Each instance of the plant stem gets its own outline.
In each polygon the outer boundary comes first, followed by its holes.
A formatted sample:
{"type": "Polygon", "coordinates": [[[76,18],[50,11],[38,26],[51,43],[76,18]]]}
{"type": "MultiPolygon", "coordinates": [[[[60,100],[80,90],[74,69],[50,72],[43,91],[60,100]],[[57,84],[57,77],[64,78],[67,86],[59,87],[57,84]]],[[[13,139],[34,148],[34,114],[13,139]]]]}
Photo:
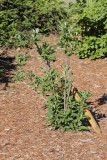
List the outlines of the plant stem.
{"type": "Polygon", "coordinates": [[[41,58],[42,61],[44,66],[44,71],[47,72],[50,70],[50,69],[49,65],[45,63],[45,61],[41,55],[42,55],[42,53],[41,48],[37,45],[39,44],[35,43],[37,47],[37,49],[41,58]]]}
{"type": "MultiPolygon", "coordinates": [[[[64,96],[64,111],[68,109],[67,101],[68,97],[68,95],[66,95],[67,91],[67,87],[66,89],[68,78],[69,80],[68,70],[69,72],[69,66],[70,58],[71,57],[67,56],[67,59],[65,73],[65,83],[64,96]]],[[[71,88],[70,85],[69,87],[71,88]]]]}

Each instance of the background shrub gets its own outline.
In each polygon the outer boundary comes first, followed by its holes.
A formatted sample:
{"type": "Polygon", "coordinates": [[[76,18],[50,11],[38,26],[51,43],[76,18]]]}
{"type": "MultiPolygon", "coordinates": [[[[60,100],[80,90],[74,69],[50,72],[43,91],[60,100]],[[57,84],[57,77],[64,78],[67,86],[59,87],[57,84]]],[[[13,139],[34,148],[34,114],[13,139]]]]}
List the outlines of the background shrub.
{"type": "Polygon", "coordinates": [[[56,30],[60,19],[66,18],[67,14],[63,6],[61,4],[63,3],[59,0],[0,0],[0,45],[4,45],[9,46],[7,45],[23,46],[27,46],[27,45],[29,42],[29,34],[32,34],[27,31],[31,31],[31,29],[38,28],[39,28],[41,32],[56,30]]]}
{"type": "Polygon", "coordinates": [[[107,33],[106,35],[107,27],[107,1],[99,0],[77,0],[77,3],[73,4],[71,2],[70,6],[72,18],[73,32],[74,37],[73,40],[73,45],[79,58],[84,58],[89,57],[93,59],[101,57],[102,55],[106,55],[107,56],[106,46],[107,42],[107,33]]]}

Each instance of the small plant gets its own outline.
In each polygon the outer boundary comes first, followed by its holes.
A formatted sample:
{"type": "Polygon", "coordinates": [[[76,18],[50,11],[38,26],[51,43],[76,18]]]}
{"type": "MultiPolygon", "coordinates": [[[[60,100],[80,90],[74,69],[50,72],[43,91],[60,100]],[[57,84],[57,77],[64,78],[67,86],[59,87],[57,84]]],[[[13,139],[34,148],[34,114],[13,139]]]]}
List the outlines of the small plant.
{"type": "MultiPolygon", "coordinates": [[[[22,80],[25,74],[30,81],[30,85],[34,88],[33,89],[44,96],[46,101],[46,106],[48,107],[47,118],[47,122],[55,129],[61,128],[64,131],[71,131],[69,132],[76,131],[80,130],[78,131],[88,130],[88,127],[84,126],[83,124],[83,120],[88,117],[84,114],[84,109],[90,107],[88,106],[87,105],[87,100],[90,95],[88,91],[87,94],[85,91],[80,93],[81,97],[81,101],[77,101],[75,98],[74,94],[72,91],[72,82],[71,78],[72,72],[69,66],[70,56],[72,54],[71,41],[71,35],[70,37],[68,33],[66,36],[66,31],[65,33],[62,26],[61,31],[62,35],[59,43],[64,49],[65,47],[64,52],[67,56],[67,64],[65,65],[63,75],[59,74],[56,69],[51,68],[50,62],[56,60],[55,56],[54,55],[55,51],[51,45],[46,42],[41,46],[39,44],[39,37],[41,36],[38,35],[39,31],[38,29],[34,30],[32,35],[34,42],[36,45],[38,49],[38,51],[44,64],[44,74],[45,75],[41,76],[36,75],[30,70],[26,73],[22,70],[21,69],[26,60],[26,56],[24,56],[16,57],[17,61],[17,65],[19,69],[17,73],[14,73],[15,75],[14,79],[18,81],[18,80],[22,80]]],[[[66,25],[68,24],[63,24],[66,25]]]]}
{"type": "Polygon", "coordinates": [[[84,126],[83,127],[82,121],[88,117],[84,115],[84,108],[87,108],[86,100],[89,95],[89,93],[84,95],[81,101],[81,102],[76,101],[74,96],[70,89],[70,87],[72,84],[71,78],[67,79],[66,82],[66,87],[65,84],[65,80],[66,72],[62,77],[55,69],[49,68],[51,69],[47,72],[45,72],[45,75],[40,77],[36,75],[35,75],[30,71],[29,70],[28,76],[34,89],[38,91],[38,93],[42,94],[43,96],[47,97],[46,106],[48,107],[47,118],[47,122],[55,129],[61,128],[64,131],[71,131],[69,132],[80,130],[80,131],[84,130],[88,130],[88,128],[84,126]],[[64,108],[64,104],[65,102],[66,106],[64,108]],[[65,94],[66,96],[66,103],[65,100],[65,94]]]}
{"type": "Polygon", "coordinates": [[[52,54],[56,52],[53,48],[48,42],[44,42],[42,46],[40,46],[38,42],[39,42],[39,38],[42,36],[39,34],[37,33],[39,33],[39,29],[38,28],[34,30],[33,29],[32,36],[34,42],[37,47],[39,53],[45,66],[44,65],[46,71],[48,66],[49,69],[50,67],[50,62],[53,61],[53,63],[56,59],[54,55],[52,54]],[[48,65],[45,65],[45,61],[46,63],[48,65]]]}
{"type": "Polygon", "coordinates": [[[21,56],[17,56],[15,57],[17,61],[17,67],[21,67],[19,68],[23,67],[25,62],[26,62],[27,58],[27,56],[25,55],[21,56]]]}
{"type": "Polygon", "coordinates": [[[43,43],[42,49],[43,47],[41,57],[46,61],[48,66],[50,67],[50,61],[53,61],[53,63],[56,59],[54,55],[52,54],[56,52],[55,51],[52,47],[52,46],[49,45],[48,42],[44,42],[46,43],[43,43]]]}
{"type": "Polygon", "coordinates": [[[26,72],[22,70],[22,66],[23,68],[25,61],[26,63],[27,57],[28,56],[24,55],[22,56],[16,56],[17,63],[17,67],[18,71],[17,72],[13,72],[14,75],[13,80],[17,82],[20,81],[22,81],[24,77],[25,73],[26,72]]]}
{"type": "Polygon", "coordinates": [[[60,32],[60,40],[58,44],[60,46],[64,48],[64,53],[68,56],[72,55],[71,54],[72,48],[72,44],[71,43],[73,34],[72,29],[73,29],[72,26],[69,22],[69,19],[68,21],[60,22],[59,28],[60,32]]]}
{"type": "Polygon", "coordinates": [[[21,70],[16,71],[18,72],[13,72],[14,76],[13,81],[15,81],[17,84],[18,81],[22,81],[24,78],[25,72],[21,70]]]}
{"type": "Polygon", "coordinates": [[[21,46],[26,47],[28,47],[29,41],[30,36],[25,32],[20,32],[18,31],[14,34],[16,35],[11,36],[10,40],[9,38],[10,44],[10,45],[14,45],[16,47],[23,47],[21,46]]]}
{"type": "Polygon", "coordinates": [[[83,125],[83,120],[88,117],[84,115],[84,108],[88,108],[86,101],[90,95],[88,91],[88,93],[84,92],[80,93],[82,97],[81,101],[80,102],[76,101],[73,92],[71,91],[72,85],[71,74],[71,70],[69,66],[69,61],[71,53],[71,51],[70,38],[66,36],[65,38],[64,33],[62,29],[63,36],[62,34],[61,42],[60,42],[63,47],[63,42],[65,39],[66,45],[64,44],[65,50],[64,51],[68,58],[67,59],[67,64],[64,68],[64,72],[63,75],[62,75],[56,71],[58,70],[53,69],[49,64],[51,60],[55,60],[55,58],[53,54],[55,52],[52,48],[48,43],[42,44],[44,45],[40,48],[37,42],[34,43],[37,45],[40,56],[41,56],[45,63],[44,74],[44,76],[40,76],[33,74],[30,70],[27,74],[27,76],[31,83],[30,84],[37,92],[43,95],[46,99],[46,106],[48,107],[47,118],[47,122],[55,129],[61,128],[64,131],[71,131],[69,132],[80,130],[78,131],[88,130],[88,128],[87,127],[83,125]],[[49,56],[52,55],[51,57],[49,56]]]}

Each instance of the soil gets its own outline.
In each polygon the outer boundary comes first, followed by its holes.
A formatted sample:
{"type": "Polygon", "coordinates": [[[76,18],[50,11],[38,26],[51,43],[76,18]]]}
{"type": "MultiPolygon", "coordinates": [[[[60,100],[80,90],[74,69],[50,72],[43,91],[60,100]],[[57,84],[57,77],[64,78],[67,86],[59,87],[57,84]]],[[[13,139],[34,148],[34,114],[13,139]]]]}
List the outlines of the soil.
{"type": "MultiPolygon", "coordinates": [[[[24,67],[24,70],[32,70],[36,74],[42,74],[43,72],[41,68],[42,62],[37,51],[35,45],[30,49],[26,48],[10,49],[3,53],[3,49],[1,47],[2,56],[0,59],[0,68],[4,69],[5,73],[1,79],[0,88],[0,160],[106,160],[107,158],[107,102],[106,104],[107,96],[106,92],[107,90],[107,58],[97,59],[98,60],[82,59],[78,59],[77,55],[72,55],[70,61],[70,65],[73,71],[72,80],[73,78],[73,85],[78,88],[79,91],[86,90],[90,90],[93,96],[89,99],[90,109],[99,124],[101,129],[101,135],[96,134],[91,126],[89,126],[90,131],[70,133],[71,132],[63,132],[60,130],[52,130],[51,126],[46,123],[46,115],[47,109],[44,104],[45,102],[42,96],[34,91],[28,84],[26,79],[17,83],[13,82],[11,79],[13,76],[12,72],[15,71],[16,73],[16,62],[14,58],[17,55],[22,55],[26,54],[30,56],[29,57],[24,67]]],[[[63,53],[63,49],[57,49],[59,53],[56,53],[57,61],[50,65],[55,68],[60,72],[62,72],[62,68],[66,61],[66,57],[63,53]]],[[[50,36],[43,36],[42,41],[47,41],[54,46],[59,40],[59,36],[51,34],[50,36]]]]}

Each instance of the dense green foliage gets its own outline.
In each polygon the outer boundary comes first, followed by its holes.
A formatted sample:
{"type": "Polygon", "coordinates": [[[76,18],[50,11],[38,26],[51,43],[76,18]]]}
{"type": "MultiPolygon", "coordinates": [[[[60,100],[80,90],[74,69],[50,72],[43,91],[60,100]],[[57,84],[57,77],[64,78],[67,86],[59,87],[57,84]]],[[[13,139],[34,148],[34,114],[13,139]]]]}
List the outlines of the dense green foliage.
{"type": "MultiPolygon", "coordinates": [[[[66,32],[65,36],[69,37],[69,46],[72,40],[72,46],[74,51],[78,56],[80,58],[85,58],[89,57],[93,59],[99,58],[103,55],[107,56],[106,46],[107,44],[107,32],[106,34],[107,28],[107,1],[101,0],[77,0],[76,3],[70,3],[69,8],[63,7],[62,1],[58,0],[0,0],[0,46],[4,45],[7,46],[28,46],[33,43],[32,39],[32,35],[35,28],[39,28],[40,32],[44,33],[48,31],[56,31],[60,30],[60,23],[64,28],[64,32],[66,32]]],[[[64,36],[61,43],[65,43],[63,40],[64,36]]],[[[67,48],[66,52],[70,53],[67,48]]]]}
{"type": "Polygon", "coordinates": [[[66,15],[67,15],[65,10],[63,6],[62,8],[62,2],[59,0],[0,0],[0,45],[4,45],[9,46],[7,45],[22,46],[27,46],[30,42],[30,34],[32,33],[32,29],[39,28],[41,32],[56,30],[59,22],[61,18],[62,19],[66,17],[66,15]]]}
{"type": "Polygon", "coordinates": [[[81,101],[80,102],[76,101],[72,92],[70,91],[69,90],[69,85],[72,85],[72,82],[70,77],[66,82],[66,86],[65,85],[66,74],[65,73],[62,77],[55,69],[50,68],[50,69],[47,73],[46,71],[44,76],[39,76],[32,73],[32,71],[29,71],[29,73],[27,75],[32,84],[34,89],[37,90],[38,88],[38,93],[40,93],[44,96],[47,97],[46,106],[48,107],[47,118],[47,122],[55,129],[61,128],[64,131],[71,131],[69,132],[80,130],[80,131],[87,130],[89,129],[87,127],[83,125],[83,120],[87,118],[88,117],[84,115],[84,108],[86,108],[88,107],[86,101],[90,94],[85,92],[85,91],[80,93],[81,97],[81,101]],[[67,108],[65,110],[64,106],[65,96],[64,97],[65,91],[64,93],[66,87],[66,101],[67,108]]]}
{"type": "Polygon", "coordinates": [[[102,55],[106,55],[107,57],[107,52],[106,48],[107,42],[107,32],[106,34],[107,28],[107,1],[101,0],[77,0],[77,3],[73,4],[71,3],[69,7],[70,7],[72,18],[72,30],[74,37],[72,40],[73,40],[73,43],[74,49],[79,57],[80,58],[84,58],[89,57],[93,59],[95,59],[101,57],[102,55]]]}

